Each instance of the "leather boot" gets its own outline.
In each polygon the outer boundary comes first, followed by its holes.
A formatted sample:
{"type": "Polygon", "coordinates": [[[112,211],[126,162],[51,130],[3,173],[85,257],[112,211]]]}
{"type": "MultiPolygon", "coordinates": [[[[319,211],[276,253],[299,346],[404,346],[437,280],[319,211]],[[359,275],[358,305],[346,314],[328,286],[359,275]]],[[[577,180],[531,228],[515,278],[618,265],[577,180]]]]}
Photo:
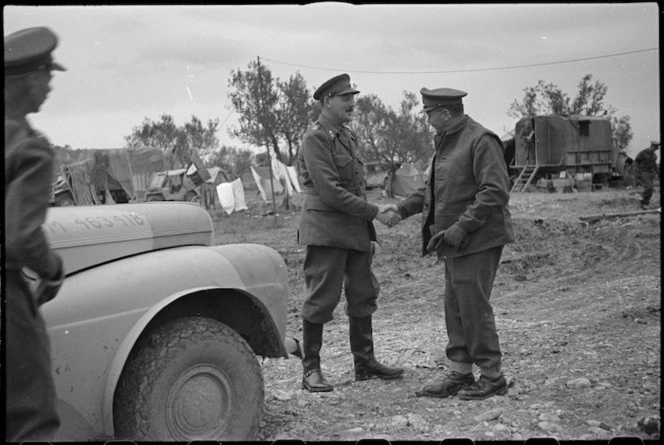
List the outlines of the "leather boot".
{"type": "Polygon", "coordinates": [[[355,372],[355,377],[357,381],[366,380],[375,377],[383,379],[394,379],[401,378],[404,372],[404,368],[390,367],[382,364],[375,359],[372,332],[372,318],[370,316],[362,318],[349,317],[349,329],[351,350],[354,356],[355,372]]]}
{"type": "Polygon", "coordinates": [[[310,392],[328,392],[333,391],[333,386],[325,379],[320,368],[320,351],[322,344],[323,324],[311,323],[303,319],[303,358],[302,362],[303,366],[303,375],[302,388],[310,392]]]}

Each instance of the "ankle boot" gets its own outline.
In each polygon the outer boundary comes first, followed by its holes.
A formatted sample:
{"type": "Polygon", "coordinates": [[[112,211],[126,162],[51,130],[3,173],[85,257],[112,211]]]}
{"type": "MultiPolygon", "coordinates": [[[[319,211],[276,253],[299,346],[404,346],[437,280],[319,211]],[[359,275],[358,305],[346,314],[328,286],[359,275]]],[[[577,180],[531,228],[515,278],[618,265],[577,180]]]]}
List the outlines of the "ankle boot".
{"type": "Polygon", "coordinates": [[[357,381],[369,379],[373,377],[377,377],[383,379],[394,379],[402,377],[404,368],[390,367],[382,364],[375,359],[372,332],[372,318],[369,316],[360,318],[354,317],[349,317],[349,329],[351,350],[354,356],[355,372],[355,376],[357,381]]]}
{"type": "Polygon", "coordinates": [[[303,366],[303,377],[302,388],[310,392],[328,392],[333,390],[333,386],[327,382],[320,369],[320,351],[322,344],[323,324],[311,323],[303,319],[303,358],[302,362],[303,366]]]}

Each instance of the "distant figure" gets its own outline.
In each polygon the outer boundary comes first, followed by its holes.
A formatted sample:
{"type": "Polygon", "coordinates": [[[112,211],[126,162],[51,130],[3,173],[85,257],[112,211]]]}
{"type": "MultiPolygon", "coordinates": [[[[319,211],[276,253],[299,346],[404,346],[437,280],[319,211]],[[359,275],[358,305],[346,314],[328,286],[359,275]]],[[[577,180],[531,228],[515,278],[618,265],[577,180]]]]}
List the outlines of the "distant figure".
{"type": "Polygon", "coordinates": [[[631,189],[635,185],[634,170],[634,160],[630,157],[623,153],[626,157],[623,168],[623,173],[625,185],[627,189],[631,189]]]}
{"type": "Polygon", "coordinates": [[[422,213],[422,255],[433,252],[445,262],[444,311],[448,338],[446,353],[450,363],[450,373],[422,388],[415,395],[442,398],[456,395],[462,400],[479,400],[507,393],[507,383],[501,368],[502,355],[490,298],[495,277],[505,243],[514,242],[513,224],[508,206],[509,196],[509,180],[500,138],[465,114],[462,99],[468,93],[450,88],[427,89],[422,87],[421,93],[429,124],[436,130],[434,155],[429,178],[424,186],[396,205],[387,206],[393,224],[414,214],[422,213]],[[480,368],[480,378],[476,380],[473,373],[473,364],[480,368]]]}
{"type": "Polygon", "coordinates": [[[11,442],[34,441],[52,441],[60,423],[56,410],[56,396],[54,380],[51,371],[50,342],[38,307],[55,297],[63,281],[64,273],[62,259],[51,250],[42,228],[49,205],[50,188],[54,175],[54,153],[45,137],[31,127],[26,118],[29,113],[37,113],[51,91],[50,82],[53,70],[64,71],[62,66],[53,61],[51,54],[57,45],[57,37],[49,28],[35,27],[13,33],[4,37],[5,99],[5,240],[6,253],[4,266],[6,273],[6,383],[6,440],[11,442]]]}
{"type": "Polygon", "coordinates": [[[643,186],[642,197],[640,204],[641,208],[646,210],[650,204],[654,189],[654,181],[659,175],[659,170],[657,164],[657,155],[655,152],[660,146],[659,141],[651,141],[651,146],[638,153],[635,159],[636,172],[636,180],[643,186]]]}
{"type": "Polygon", "coordinates": [[[380,285],[372,270],[373,246],[376,236],[373,220],[379,215],[379,207],[367,201],[364,173],[358,154],[356,135],[344,124],[352,120],[355,109],[355,95],[360,92],[353,88],[346,73],[325,81],[315,92],[313,98],[321,102],[322,110],[318,119],[304,134],[298,161],[305,197],[299,223],[298,242],[306,247],[304,270],[306,298],[301,311],[303,335],[303,373],[302,388],[310,392],[326,392],[334,390],[321,371],[320,360],[324,324],[332,320],[334,311],[339,302],[343,289],[346,299],[345,311],[349,318],[349,333],[356,380],[363,380],[371,378],[394,379],[402,377],[404,369],[384,365],[375,359],[372,331],[372,315],[376,310],[380,285]]]}

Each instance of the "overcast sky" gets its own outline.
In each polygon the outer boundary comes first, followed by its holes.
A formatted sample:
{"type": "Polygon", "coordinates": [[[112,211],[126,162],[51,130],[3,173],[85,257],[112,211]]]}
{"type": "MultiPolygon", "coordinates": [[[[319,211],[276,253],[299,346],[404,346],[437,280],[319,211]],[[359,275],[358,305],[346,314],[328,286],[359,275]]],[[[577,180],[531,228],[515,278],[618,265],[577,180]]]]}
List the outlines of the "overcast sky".
{"type": "Polygon", "coordinates": [[[241,145],[229,137],[227,129],[237,124],[226,91],[231,70],[247,70],[249,63],[259,58],[282,81],[299,71],[312,91],[330,77],[346,72],[362,94],[377,94],[385,104],[397,109],[405,91],[419,93],[421,88],[451,87],[467,91],[466,113],[500,135],[512,129],[516,121],[505,114],[513,101],[523,99],[523,90],[541,80],[557,85],[573,98],[585,73],[609,86],[604,102],[616,108],[619,116],[630,115],[634,137],[628,152],[633,155],[660,137],[659,7],[657,3],[453,5],[352,5],[341,3],[317,3],[305,6],[283,4],[276,6],[8,6],[4,8],[4,35],[31,26],[49,26],[61,38],[54,57],[69,70],[55,73],[52,93],[39,114],[31,115],[31,122],[55,144],[83,148],[123,148],[124,138],[147,117],[156,121],[161,114],[171,114],[179,126],[196,116],[204,122],[218,118],[223,125],[219,137],[222,144],[241,145]]]}

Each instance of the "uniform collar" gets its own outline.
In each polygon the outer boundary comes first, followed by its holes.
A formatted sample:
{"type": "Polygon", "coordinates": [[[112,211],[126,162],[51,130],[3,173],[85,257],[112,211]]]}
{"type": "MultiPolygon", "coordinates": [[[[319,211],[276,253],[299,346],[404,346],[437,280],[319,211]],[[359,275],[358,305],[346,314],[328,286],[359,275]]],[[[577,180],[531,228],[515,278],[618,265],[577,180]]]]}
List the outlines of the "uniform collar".
{"type": "Polygon", "coordinates": [[[318,121],[321,125],[324,130],[334,138],[346,127],[342,124],[338,125],[332,122],[325,114],[320,114],[318,121]]]}
{"type": "Polygon", "coordinates": [[[470,119],[469,115],[464,115],[460,120],[450,127],[444,130],[443,133],[436,135],[440,137],[448,135],[455,133],[459,131],[464,127],[466,126],[470,119]]]}

